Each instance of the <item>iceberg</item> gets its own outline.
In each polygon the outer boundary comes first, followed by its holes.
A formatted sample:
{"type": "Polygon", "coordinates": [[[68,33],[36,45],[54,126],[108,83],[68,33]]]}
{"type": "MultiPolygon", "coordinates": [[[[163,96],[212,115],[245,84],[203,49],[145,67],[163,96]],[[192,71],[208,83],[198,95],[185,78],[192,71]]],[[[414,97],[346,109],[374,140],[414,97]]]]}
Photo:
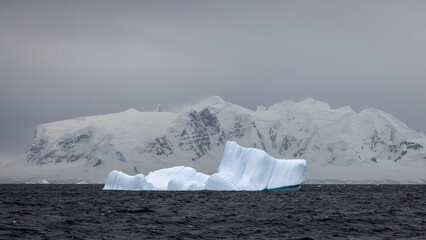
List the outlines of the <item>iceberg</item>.
{"type": "Polygon", "coordinates": [[[45,179],[41,180],[37,180],[32,182],[26,182],[26,184],[48,184],[50,183],[46,180],[45,179]]]}
{"type": "Polygon", "coordinates": [[[190,167],[179,166],[157,170],[149,173],[146,177],[142,174],[131,176],[116,170],[109,173],[105,182],[104,190],[172,190],[176,191],[189,190],[252,191],[273,190],[298,189],[302,183],[306,180],[306,160],[302,159],[294,159],[290,160],[276,159],[270,156],[265,152],[258,149],[241,147],[235,142],[227,142],[225,148],[222,160],[217,173],[209,175],[199,172],[190,167]]]}
{"type": "Polygon", "coordinates": [[[135,191],[142,190],[151,190],[153,189],[153,185],[147,181],[144,175],[142,174],[138,174],[134,176],[130,176],[120,171],[116,170],[115,170],[111,172],[107,176],[103,190],[131,190],[135,191]]]}
{"type": "Polygon", "coordinates": [[[227,142],[225,148],[222,161],[219,167],[218,172],[212,175],[207,181],[205,189],[210,190],[246,190],[250,191],[269,190],[276,190],[288,187],[297,187],[305,181],[306,177],[306,160],[300,159],[286,160],[273,158],[263,151],[255,148],[245,148],[240,146],[235,142],[227,142]]]}

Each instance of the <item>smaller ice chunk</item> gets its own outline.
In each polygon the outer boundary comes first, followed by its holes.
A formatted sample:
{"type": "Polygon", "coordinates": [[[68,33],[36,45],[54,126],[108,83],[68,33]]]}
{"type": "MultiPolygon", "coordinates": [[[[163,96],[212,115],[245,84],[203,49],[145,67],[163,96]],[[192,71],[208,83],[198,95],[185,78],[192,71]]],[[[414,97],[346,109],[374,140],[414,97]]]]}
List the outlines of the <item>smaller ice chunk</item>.
{"type": "Polygon", "coordinates": [[[167,189],[168,190],[176,191],[191,190],[204,190],[205,186],[205,184],[200,183],[196,181],[187,181],[179,179],[171,179],[168,184],[167,189]]]}
{"type": "Polygon", "coordinates": [[[233,181],[233,179],[228,177],[224,175],[221,175],[217,173],[211,175],[209,179],[206,184],[205,189],[207,190],[211,190],[228,191],[237,190],[235,186],[236,186],[236,182],[233,181]]]}
{"type": "Polygon", "coordinates": [[[103,190],[131,190],[135,191],[140,190],[150,190],[154,188],[152,184],[148,182],[143,174],[138,174],[134,176],[130,176],[120,171],[115,170],[111,172],[107,176],[103,190]]]}
{"type": "Polygon", "coordinates": [[[203,189],[206,182],[210,175],[208,175],[198,172],[194,169],[190,167],[179,166],[157,170],[148,174],[146,178],[148,182],[152,183],[156,190],[199,190],[203,189]]]}
{"type": "Polygon", "coordinates": [[[32,182],[26,182],[26,184],[48,184],[50,183],[46,180],[45,179],[41,180],[37,180],[32,182]]]}

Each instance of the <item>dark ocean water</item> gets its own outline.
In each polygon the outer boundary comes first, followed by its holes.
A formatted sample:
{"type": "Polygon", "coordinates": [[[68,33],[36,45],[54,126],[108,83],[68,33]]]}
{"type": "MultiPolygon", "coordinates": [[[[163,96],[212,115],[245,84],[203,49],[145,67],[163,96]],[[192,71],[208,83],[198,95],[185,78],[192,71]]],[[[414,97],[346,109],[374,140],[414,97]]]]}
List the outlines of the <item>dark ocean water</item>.
{"type": "Polygon", "coordinates": [[[231,239],[235,238],[250,239],[426,239],[426,185],[302,185],[302,191],[294,192],[213,192],[209,191],[189,192],[159,192],[101,191],[103,185],[0,185],[0,239],[193,239],[231,239]]]}

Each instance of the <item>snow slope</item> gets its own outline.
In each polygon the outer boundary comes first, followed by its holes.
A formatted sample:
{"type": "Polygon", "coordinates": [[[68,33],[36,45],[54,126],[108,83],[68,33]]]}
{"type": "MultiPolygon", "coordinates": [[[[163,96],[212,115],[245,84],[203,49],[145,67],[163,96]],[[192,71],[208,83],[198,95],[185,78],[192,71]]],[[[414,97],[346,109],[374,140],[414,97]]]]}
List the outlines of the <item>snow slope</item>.
{"type": "Polygon", "coordinates": [[[167,112],[158,107],[156,111],[142,112],[132,109],[119,113],[85,117],[38,125],[35,139],[19,172],[5,170],[2,177],[23,172],[28,175],[20,177],[40,177],[51,181],[55,179],[76,179],[102,183],[109,172],[116,169],[129,173],[147,173],[158,169],[181,165],[191,167],[199,171],[210,174],[215,172],[219,166],[226,141],[234,141],[243,146],[262,149],[274,158],[285,159],[301,158],[307,159],[309,167],[308,180],[334,179],[355,181],[370,180],[394,180],[402,182],[426,182],[425,171],[426,163],[426,134],[410,129],[402,122],[385,112],[375,109],[366,109],[358,113],[347,107],[333,109],[326,103],[309,98],[301,102],[285,101],[266,108],[261,106],[253,111],[225,101],[219,97],[215,96],[176,112],[167,112]]]}

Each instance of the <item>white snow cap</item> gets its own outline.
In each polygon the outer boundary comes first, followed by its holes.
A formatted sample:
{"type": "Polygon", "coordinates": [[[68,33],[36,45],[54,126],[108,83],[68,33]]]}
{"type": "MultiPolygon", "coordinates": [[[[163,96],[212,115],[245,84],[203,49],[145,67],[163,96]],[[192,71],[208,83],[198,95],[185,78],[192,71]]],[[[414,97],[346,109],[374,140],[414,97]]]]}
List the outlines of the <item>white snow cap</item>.
{"type": "Polygon", "coordinates": [[[240,146],[235,142],[227,142],[225,148],[222,161],[219,167],[218,172],[210,176],[196,171],[195,169],[181,166],[157,170],[149,173],[146,178],[141,174],[134,176],[129,176],[119,171],[112,171],[107,177],[105,184],[104,190],[210,190],[243,190],[253,191],[270,190],[301,185],[306,180],[306,160],[301,159],[289,160],[274,159],[265,152],[261,150],[253,148],[245,148],[240,146]]]}

